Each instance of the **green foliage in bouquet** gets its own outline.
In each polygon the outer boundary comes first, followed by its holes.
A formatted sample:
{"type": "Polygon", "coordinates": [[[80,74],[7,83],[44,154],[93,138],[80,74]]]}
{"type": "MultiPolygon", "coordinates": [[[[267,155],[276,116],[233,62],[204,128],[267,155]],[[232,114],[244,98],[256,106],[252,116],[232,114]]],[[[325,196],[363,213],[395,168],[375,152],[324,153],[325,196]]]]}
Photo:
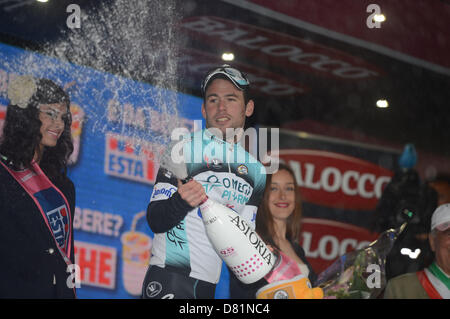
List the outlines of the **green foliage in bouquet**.
{"type": "Polygon", "coordinates": [[[406,222],[397,229],[390,229],[384,232],[373,242],[368,247],[351,252],[342,256],[323,272],[319,276],[315,285],[323,289],[325,298],[350,299],[363,299],[376,298],[384,288],[386,284],[385,270],[386,258],[392,248],[395,241],[406,226],[406,222]]]}

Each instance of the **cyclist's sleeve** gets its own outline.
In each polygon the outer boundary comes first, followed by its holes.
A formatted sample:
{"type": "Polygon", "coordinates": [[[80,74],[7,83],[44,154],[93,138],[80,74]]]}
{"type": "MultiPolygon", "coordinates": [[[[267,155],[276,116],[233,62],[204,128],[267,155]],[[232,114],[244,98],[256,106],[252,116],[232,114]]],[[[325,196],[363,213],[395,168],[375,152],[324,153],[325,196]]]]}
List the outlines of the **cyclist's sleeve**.
{"type": "Polygon", "coordinates": [[[148,223],[153,233],[162,233],[171,229],[182,221],[189,211],[193,209],[187,202],[183,200],[177,191],[177,187],[178,183],[177,179],[164,169],[159,168],[157,178],[149,204],[147,208],[147,215],[146,215],[148,223]]]}

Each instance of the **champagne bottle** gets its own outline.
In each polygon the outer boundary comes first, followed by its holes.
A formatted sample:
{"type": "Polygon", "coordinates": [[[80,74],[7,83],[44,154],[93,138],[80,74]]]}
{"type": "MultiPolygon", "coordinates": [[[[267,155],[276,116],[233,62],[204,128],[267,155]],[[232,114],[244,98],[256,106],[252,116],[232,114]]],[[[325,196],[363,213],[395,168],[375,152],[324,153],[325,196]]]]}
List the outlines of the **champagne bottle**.
{"type": "MultiPolygon", "coordinates": [[[[202,216],[202,218],[207,235],[213,247],[217,253],[233,272],[239,280],[247,284],[253,283],[266,276],[266,280],[274,278],[272,271],[275,264],[282,264],[277,262],[277,258],[270,250],[247,222],[231,209],[209,198],[199,206],[202,216]]],[[[165,169],[169,173],[174,175],[184,183],[188,180],[187,170],[184,162],[174,162],[171,151],[173,146],[171,143],[160,159],[160,166],[165,169]]]]}
{"type": "Polygon", "coordinates": [[[256,232],[250,226],[247,222],[231,209],[209,198],[199,206],[200,208],[207,235],[211,243],[215,250],[233,272],[240,281],[247,284],[253,283],[264,277],[273,269],[276,262],[276,257],[266,245],[256,232]]]}

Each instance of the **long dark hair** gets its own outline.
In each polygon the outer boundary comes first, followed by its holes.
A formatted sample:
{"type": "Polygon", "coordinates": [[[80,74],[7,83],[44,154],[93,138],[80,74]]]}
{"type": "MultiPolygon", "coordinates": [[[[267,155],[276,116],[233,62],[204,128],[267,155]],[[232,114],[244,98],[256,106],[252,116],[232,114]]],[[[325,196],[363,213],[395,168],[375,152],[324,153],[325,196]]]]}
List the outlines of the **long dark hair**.
{"type": "MultiPolygon", "coordinates": [[[[70,113],[70,99],[67,93],[60,87],[52,81],[47,79],[35,79],[37,87],[36,93],[32,97],[26,108],[21,108],[13,104],[8,105],[3,131],[2,137],[0,141],[0,154],[7,158],[7,162],[13,169],[17,169],[29,168],[36,151],[39,147],[42,136],[40,130],[42,123],[39,118],[39,113],[38,104],[45,104],[63,103],[67,108],[70,113]]],[[[71,118],[70,116],[65,119],[65,124],[63,132],[54,147],[45,147],[41,156],[40,167],[52,181],[66,174],[67,162],[70,155],[73,151],[73,146],[71,134],[71,118]]]]}
{"type": "MultiPolygon", "coordinates": [[[[256,231],[266,243],[271,245],[279,249],[278,245],[274,241],[275,233],[274,220],[269,208],[269,203],[268,203],[272,178],[273,174],[268,174],[266,180],[266,186],[262,201],[258,209],[256,219],[256,231]]],[[[299,192],[299,188],[296,182],[295,175],[291,168],[287,164],[280,163],[279,166],[278,171],[285,170],[292,176],[295,184],[295,207],[293,213],[289,216],[287,221],[286,238],[291,241],[297,243],[299,242],[299,238],[301,225],[302,209],[301,197],[299,192]]]]}

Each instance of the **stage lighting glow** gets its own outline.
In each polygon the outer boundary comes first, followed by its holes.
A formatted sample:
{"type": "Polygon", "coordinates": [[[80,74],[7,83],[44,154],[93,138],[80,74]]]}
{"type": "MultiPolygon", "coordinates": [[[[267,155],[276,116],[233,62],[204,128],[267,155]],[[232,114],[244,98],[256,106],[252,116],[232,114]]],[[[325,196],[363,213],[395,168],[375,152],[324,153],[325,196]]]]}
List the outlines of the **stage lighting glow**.
{"type": "Polygon", "coordinates": [[[222,55],[222,60],[227,61],[233,61],[234,59],[234,54],[230,52],[224,52],[222,55]]]}
{"type": "Polygon", "coordinates": [[[383,22],[387,19],[386,18],[383,14],[378,14],[374,16],[374,21],[377,22],[383,22]]]}
{"type": "Polygon", "coordinates": [[[376,103],[376,104],[378,108],[385,108],[389,107],[389,104],[387,100],[383,99],[379,100],[376,103]]]}
{"type": "Polygon", "coordinates": [[[417,259],[417,258],[421,252],[422,251],[418,248],[413,252],[411,249],[407,248],[403,248],[401,249],[401,253],[402,255],[406,255],[408,256],[412,259],[417,259]]]}

